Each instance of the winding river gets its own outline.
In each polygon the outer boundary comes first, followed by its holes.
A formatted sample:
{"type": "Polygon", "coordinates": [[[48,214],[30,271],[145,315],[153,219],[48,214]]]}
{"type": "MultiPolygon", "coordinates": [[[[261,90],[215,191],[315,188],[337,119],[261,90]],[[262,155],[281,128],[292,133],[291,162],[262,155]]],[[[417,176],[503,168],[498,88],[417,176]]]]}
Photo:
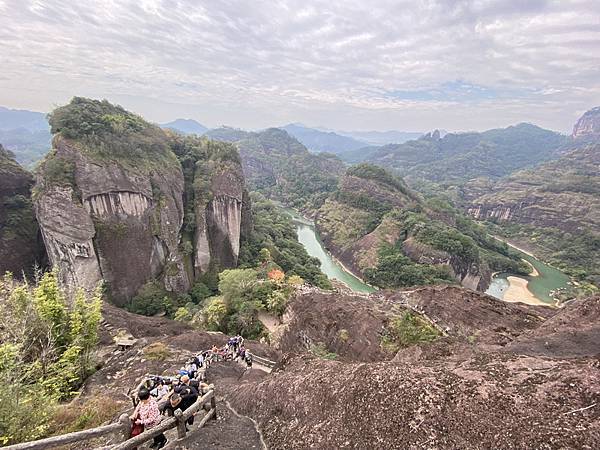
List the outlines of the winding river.
{"type": "Polygon", "coordinates": [[[508,243],[507,244],[535,269],[532,275],[526,276],[501,273],[495,275],[490,286],[486,292],[487,293],[497,298],[510,301],[511,294],[517,294],[519,290],[527,290],[522,295],[531,299],[528,303],[547,305],[555,305],[556,302],[551,294],[558,289],[568,287],[570,279],[566,274],[555,268],[541,262],[530,254],[524,252],[508,243]],[[514,292],[509,292],[512,283],[514,292]]]}
{"type": "MultiPolygon", "coordinates": [[[[486,293],[502,300],[511,301],[521,301],[532,304],[552,306],[556,303],[551,293],[557,289],[567,287],[570,280],[568,276],[560,271],[538,260],[531,255],[511,246],[521,257],[532,265],[535,270],[531,276],[516,275],[508,273],[499,273],[494,275],[491,284],[486,293]]],[[[321,263],[321,270],[331,279],[336,279],[343,282],[356,292],[370,293],[376,290],[348,271],[326,250],[317,232],[313,222],[304,218],[292,209],[284,208],[285,212],[291,216],[297,232],[299,241],[306,249],[309,255],[317,258],[321,263]]]]}
{"type": "Polygon", "coordinates": [[[374,292],[376,289],[366,284],[361,280],[349,272],[337,261],[332,256],[325,248],[316,231],[314,223],[300,216],[296,211],[286,208],[285,212],[291,216],[297,232],[299,241],[306,249],[309,255],[317,258],[321,263],[321,270],[331,279],[336,279],[343,282],[350,287],[353,291],[367,293],[374,292]]]}

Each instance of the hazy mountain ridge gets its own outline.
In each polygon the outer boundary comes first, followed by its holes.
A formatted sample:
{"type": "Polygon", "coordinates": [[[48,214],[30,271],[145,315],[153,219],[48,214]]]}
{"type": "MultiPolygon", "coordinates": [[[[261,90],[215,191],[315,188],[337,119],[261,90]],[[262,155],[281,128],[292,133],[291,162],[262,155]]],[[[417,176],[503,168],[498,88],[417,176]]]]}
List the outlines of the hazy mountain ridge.
{"type": "Polygon", "coordinates": [[[384,146],[366,153],[366,161],[392,169],[409,180],[424,180],[432,182],[458,184],[478,176],[500,177],[522,168],[531,166],[559,157],[561,146],[569,140],[566,136],[529,124],[523,123],[501,129],[494,129],[483,132],[450,133],[441,138],[439,133],[428,134],[417,140],[409,141],[403,144],[393,144],[384,146]]]}
{"type": "Polygon", "coordinates": [[[51,137],[49,125],[47,121],[46,114],[32,111],[11,109],[0,106],[0,144],[14,153],[17,162],[22,165],[28,168],[33,168],[38,161],[47,153],[51,146],[51,137]]]}
{"type": "Polygon", "coordinates": [[[160,127],[174,130],[180,132],[184,134],[192,134],[203,135],[209,129],[195,120],[191,119],[182,119],[180,118],[167,123],[160,124],[160,127]]]}
{"type": "Polygon", "coordinates": [[[281,128],[297,139],[308,149],[314,152],[326,152],[336,154],[342,154],[347,151],[355,150],[364,147],[367,143],[348,136],[344,136],[332,131],[324,131],[313,128],[306,127],[300,124],[289,124],[282,127],[281,128]]]}
{"type": "Polygon", "coordinates": [[[423,135],[423,133],[417,132],[408,132],[392,130],[387,131],[337,131],[337,133],[343,136],[348,136],[372,146],[379,146],[389,144],[400,144],[412,140],[417,139],[423,135]]]}

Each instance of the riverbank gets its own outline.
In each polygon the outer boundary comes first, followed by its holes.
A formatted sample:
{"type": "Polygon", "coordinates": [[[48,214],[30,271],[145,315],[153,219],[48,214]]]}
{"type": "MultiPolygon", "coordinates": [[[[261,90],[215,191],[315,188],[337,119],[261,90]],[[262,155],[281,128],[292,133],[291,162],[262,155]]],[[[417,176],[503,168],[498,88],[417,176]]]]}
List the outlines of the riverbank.
{"type": "Polygon", "coordinates": [[[513,302],[521,301],[523,303],[553,307],[557,307],[557,301],[553,294],[559,289],[566,287],[570,283],[570,278],[559,270],[538,260],[535,255],[525,249],[521,248],[506,240],[493,236],[497,240],[505,243],[515,251],[521,255],[523,260],[531,267],[531,273],[525,276],[507,273],[498,274],[493,277],[491,286],[486,292],[502,300],[513,302]]]}
{"type": "Polygon", "coordinates": [[[509,284],[508,288],[504,294],[502,300],[508,302],[519,302],[531,305],[554,307],[555,305],[543,301],[536,297],[528,288],[529,281],[515,276],[508,276],[507,280],[509,284]]]}

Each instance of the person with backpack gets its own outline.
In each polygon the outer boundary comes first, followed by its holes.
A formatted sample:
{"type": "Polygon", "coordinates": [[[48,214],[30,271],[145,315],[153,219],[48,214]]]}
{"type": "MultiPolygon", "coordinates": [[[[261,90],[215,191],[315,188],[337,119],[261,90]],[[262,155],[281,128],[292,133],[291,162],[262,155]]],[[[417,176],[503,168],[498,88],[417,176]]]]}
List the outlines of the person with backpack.
{"type": "MultiPolygon", "coordinates": [[[[139,434],[145,430],[153,428],[159,424],[161,419],[161,416],[157,402],[150,394],[149,390],[145,388],[141,388],[138,392],[138,397],[140,401],[136,407],[134,412],[130,418],[133,422],[132,437],[139,434]]],[[[155,437],[151,448],[159,449],[165,446],[168,440],[162,432],[161,434],[155,437]]]]}
{"type": "Polygon", "coordinates": [[[248,350],[246,350],[244,357],[247,367],[247,369],[251,369],[252,367],[253,361],[253,357],[250,351],[248,350]]]}

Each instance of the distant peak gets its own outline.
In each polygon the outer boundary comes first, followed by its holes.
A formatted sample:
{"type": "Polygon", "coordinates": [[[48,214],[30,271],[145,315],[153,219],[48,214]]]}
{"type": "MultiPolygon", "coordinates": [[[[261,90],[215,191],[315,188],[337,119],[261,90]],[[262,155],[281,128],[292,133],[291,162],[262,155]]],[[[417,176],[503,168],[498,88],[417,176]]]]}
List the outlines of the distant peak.
{"type": "Polygon", "coordinates": [[[589,137],[600,137],[600,107],[594,107],[583,114],[580,118],[576,123],[574,127],[572,135],[574,138],[589,137]]]}

